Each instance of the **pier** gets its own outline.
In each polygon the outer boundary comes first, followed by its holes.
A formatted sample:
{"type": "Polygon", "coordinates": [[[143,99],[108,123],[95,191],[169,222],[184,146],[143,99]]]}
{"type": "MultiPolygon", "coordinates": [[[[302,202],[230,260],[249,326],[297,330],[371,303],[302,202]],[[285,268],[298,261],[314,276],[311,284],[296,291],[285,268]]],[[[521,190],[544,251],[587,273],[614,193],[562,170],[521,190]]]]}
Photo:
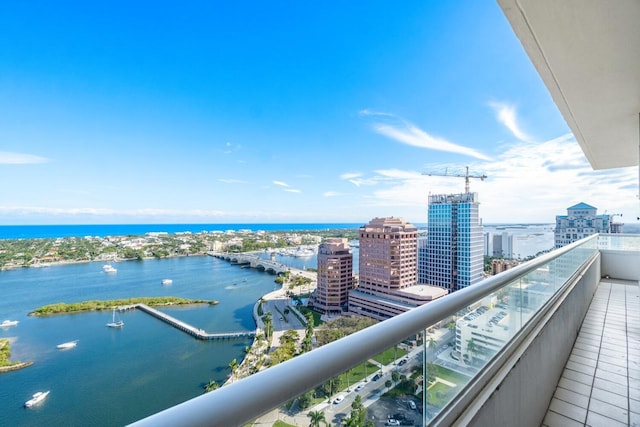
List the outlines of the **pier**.
{"type": "Polygon", "coordinates": [[[118,310],[122,310],[139,309],[144,312],[163,321],[168,324],[200,340],[227,340],[248,338],[252,338],[255,336],[255,332],[251,331],[241,332],[217,333],[208,333],[201,329],[196,328],[186,323],[167,314],[153,308],[145,304],[137,304],[118,308],[118,310]]]}

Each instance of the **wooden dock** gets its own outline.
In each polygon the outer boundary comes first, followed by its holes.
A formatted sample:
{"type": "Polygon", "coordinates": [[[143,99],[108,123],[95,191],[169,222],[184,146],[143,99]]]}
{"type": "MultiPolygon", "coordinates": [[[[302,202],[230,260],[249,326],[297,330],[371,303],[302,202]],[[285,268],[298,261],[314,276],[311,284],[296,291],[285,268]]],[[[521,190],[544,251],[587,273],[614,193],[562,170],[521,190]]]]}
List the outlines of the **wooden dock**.
{"type": "Polygon", "coordinates": [[[133,306],[129,306],[120,308],[126,310],[136,308],[152,316],[157,318],[174,327],[200,340],[227,340],[251,338],[255,337],[255,332],[251,331],[241,332],[217,333],[212,334],[200,329],[194,327],[186,323],[167,314],[153,308],[145,304],[140,303],[133,306]]]}

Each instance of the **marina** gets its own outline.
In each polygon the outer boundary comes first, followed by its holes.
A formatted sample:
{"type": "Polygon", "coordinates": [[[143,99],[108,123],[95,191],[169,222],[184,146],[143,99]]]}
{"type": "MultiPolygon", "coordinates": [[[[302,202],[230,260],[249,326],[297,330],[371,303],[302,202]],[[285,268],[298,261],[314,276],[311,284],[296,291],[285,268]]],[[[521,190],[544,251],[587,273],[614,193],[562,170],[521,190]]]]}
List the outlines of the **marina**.
{"type": "Polygon", "coordinates": [[[140,261],[118,262],[118,274],[104,274],[102,264],[87,263],[0,272],[0,284],[4,297],[0,302],[1,318],[19,321],[19,327],[0,328],[0,338],[11,339],[11,360],[33,361],[33,365],[19,370],[0,374],[0,425],[41,425],[56,426],[79,425],[106,426],[125,425],[143,417],[202,394],[204,385],[213,380],[220,384],[225,382],[229,374],[228,364],[234,359],[242,361],[245,347],[252,345],[254,329],[253,308],[257,300],[275,288],[274,275],[251,268],[244,269],[225,261],[205,256],[140,261]],[[45,317],[27,316],[34,308],[52,303],[123,299],[144,296],[170,296],[221,301],[218,305],[162,306],[156,310],[178,321],[173,325],[138,308],[124,306],[115,314],[127,325],[122,328],[109,328],[104,325],[113,320],[113,312],[97,311],[45,317]],[[29,411],[24,410],[24,402],[37,390],[52,392],[46,400],[29,411]],[[179,321],[206,335],[201,339],[178,328],[179,321]],[[56,346],[78,339],[76,346],[66,350],[56,346]],[[159,286],[163,278],[172,278],[173,286],[159,286]]]}

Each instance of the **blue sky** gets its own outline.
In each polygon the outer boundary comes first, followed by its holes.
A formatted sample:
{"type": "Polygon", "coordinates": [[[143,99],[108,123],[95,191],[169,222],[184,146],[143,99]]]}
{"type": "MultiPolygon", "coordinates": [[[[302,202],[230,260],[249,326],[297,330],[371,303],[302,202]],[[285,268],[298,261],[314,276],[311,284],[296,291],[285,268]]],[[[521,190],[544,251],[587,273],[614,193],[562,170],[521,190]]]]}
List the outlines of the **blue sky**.
{"type": "Polygon", "coordinates": [[[0,5],[0,182],[0,224],[133,223],[163,223],[366,222],[377,216],[398,216],[417,223],[426,223],[428,194],[463,192],[464,178],[425,176],[422,172],[453,173],[487,174],[487,180],[471,179],[471,190],[479,192],[483,222],[551,222],[574,203],[585,202],[634,222],[637,212],[637,168],[593,171],[496,3],[469,1],[438,2],[412,1],[295,2],[219,1],[161,2],[5,2],[0,5]]]}

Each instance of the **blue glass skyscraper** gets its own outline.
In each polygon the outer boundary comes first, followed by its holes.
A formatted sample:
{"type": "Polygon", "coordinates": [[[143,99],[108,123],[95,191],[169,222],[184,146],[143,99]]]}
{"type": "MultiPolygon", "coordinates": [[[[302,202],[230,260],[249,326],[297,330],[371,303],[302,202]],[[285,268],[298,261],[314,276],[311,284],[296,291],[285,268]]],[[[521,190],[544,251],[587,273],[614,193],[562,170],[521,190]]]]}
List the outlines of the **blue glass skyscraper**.
{"type": "Polygon", "coordinates": [[[431,285],[445,288],[452,292],[476,283],[482,280],[483,264],[483,240],[482,227],[479,217],[479,202],[477,193],[466,193],[462,194],[438,195],[429,195],[427,259],[427,283],[431,285]]]}

